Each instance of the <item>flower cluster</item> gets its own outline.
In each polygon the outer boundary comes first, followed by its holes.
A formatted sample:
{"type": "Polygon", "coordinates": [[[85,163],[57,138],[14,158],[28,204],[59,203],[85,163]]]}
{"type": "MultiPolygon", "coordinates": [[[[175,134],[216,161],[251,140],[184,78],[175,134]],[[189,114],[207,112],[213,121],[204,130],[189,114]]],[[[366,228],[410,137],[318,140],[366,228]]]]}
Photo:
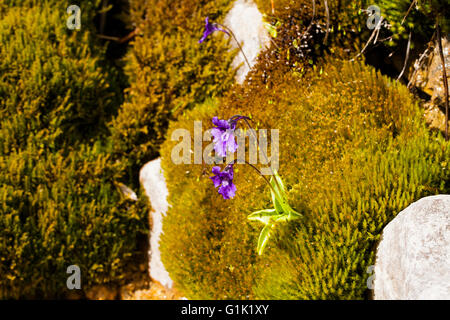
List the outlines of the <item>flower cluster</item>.
{"type": "MultiPolygon", "coordinates": [[[[287,198],[286,189],[281,178],[274,169],[271,180],[267,180],[257,168],[251,164],[246,162],[251,167],[257,171],[266,181],[270,187],[270,191],[273,205],[273,208],[260,210],[255,211],[248,216],[248,220],[261,222],[265,225],[258,238],[257,251],[260,256],[265,248],[275,226],[279,222],[284,222],[298,219],[302,216],[289,205],[287,198]]],[[[212,121],[215,126],[212,130],[212,134],[214,138],[214,149],[219,156],[225,157],[227,152],[235,152],[238,147],[235,138],[235,131],[238,120],[243,119],[251,131],[252,129],[248,121],[250,118],[243,116],[236,115],[227,120],[221,120],[217,117],[213,117],[212,121]]],[[[212,169],[213,176],[210,177],[218,191],[222,195],[224,199],[230,199],[234,198],[237,188],[233,182],[234,176],[233,163],[227,164],[222,172],[220,166],[214,166],[212,169]]]]}
{"type": "MultiPolygon", "coordinates": [[[[228,151],[233,153],[237,151],[238,145],[236,142],[235,132],[237,120],[232,119],[228,120],[221,120],[215,117],[211,120],[216,127],[212,129],[211,133],[214,139],[214,149],[218,156],[222,157],[226,157],[228,151]]],[[[224,199],[232,199],[235,195],[236,187],[233,183],[234,172],[233,171],[233,164],[230,164],[225,167],[224,171],[221,172],[218,166],[213,167],[212,172],[215,175],[211,177],[215,187],[220,189],[217,191],[222,195],[224,199]]]]}

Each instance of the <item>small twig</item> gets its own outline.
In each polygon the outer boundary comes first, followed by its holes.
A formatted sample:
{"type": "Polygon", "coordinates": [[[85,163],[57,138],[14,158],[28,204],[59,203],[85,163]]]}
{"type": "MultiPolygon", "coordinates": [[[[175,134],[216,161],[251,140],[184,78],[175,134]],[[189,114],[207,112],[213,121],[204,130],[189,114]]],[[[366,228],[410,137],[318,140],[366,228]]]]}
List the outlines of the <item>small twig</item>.
{"type": "Polygon", "coordinates": [[[409,57],[410,52],[411,36],[411,31],[409,34],[408,42],[407,46],[405,59],[403,68],[400,74],[397,79],[398,80],[400,80],[404,73],[406,69],[409,57]]]}
{"type": "Polygon", "coordinates": [[[380,33],[381,28],[376,29],[377,31],[376,36],[374,40],[374,45],[377,43],[378,39],[378,37],[380,33]]]}
{"type": "Polygon", "coordinates": [[[119,42],[120,40],[120,38],[119,37],[115,37],[99,34],[96,36],[102,39],[114,41],[119,42]]]}
{"type": "Polygon", "coordinates": [[[437,35],[437,39],[439,47],[439,51],[441,59],[442,66],[443,72],[443,78],[445,93],[445,140],[449,142],[448,127],[448,123],[449,117],[448,119],[449,103],[449,96],[448,81],[446,73],[446,69],[444,53],[443,52],[440,28],[439,22],[437,20],[436,27],[437,35]]]}
{"type": "Polygon", "coordinates": [[[124,37],[120,38],[119,37],[115,37],[99,34],[97,36],[102,39],[114,41],[119,43],[123,43],[126,42],[135,36],[141,31],[139,30],[141,29],[137,28],[136,29],[124,37]]]}
{"type": "Polygon", "coordinates": [[[274,2],[275,1],[271,0],[271,4],[272,14],[275,14],[274,2]]]}
{"type": "Polygon", "coordinates": [[[349,61],[353,61],[365,52],[365,51],[374,37],[377,33],[377,29],[380,28],[381,24],[383,20],[383,17],[381,16],[379,21],[378,23],[364,47],[359,54],[349,61]]]}
{"type": "Polygon", "coordinates": [[[410,12],[417,1],[418,0],[413,0],[413,1],[410,6],[408,10],[401,23],[402,26],[405,21],[410,12]]]}
{"type": "Polygon", "coordinates": [[[106,13],[107,13],[105,9],[107,8],[107,4],[108,0],[103,0],[102,5],[102,12],[100,18],[100,29],[99,27],[100,34],[103,34],[106,22],[106,13]]]}
{"type": "Polygon", "coordinates": [[[327,20],[326,27],[326,35],[324,39],[325,44],[326,43],[328,38],[329,33],[330,19],[329,9],[328,5],[327,0],[325,0],[324,3],[325,7],[325,11],[327,20]]]}
{"type": "Polygon", "coordinates": [[[433,35],[429,43],[427,48],[421,55],[417,61],[417,67],[415,67],[415,70],[407,86],[408,88],[409,89],[416,78],[419,70],[420,70],[423,64],[426,60],[425,59],[428,55],[431,48],[434,42],[434,38],[436,34],[437,33],[433,33],[433,35]]]}
{"type": "Polygon", "coordinates": [[[312,0],[313,8],[313,16],[309,25],[307,28],[302,34],[300,38],[300,40],[304,40],[303,39],[307,33],[309,33],[310,30],[315,20],[316,10],[315,4],[315,0],[312,0]]]}
{"type": "Polygon", "coordinates": [[[412,84],[415,80],[418,72],[422,66],[425,60],[424,58],[427,57],[427,56],[429,52],[429,46],[421,55],[416,61],[417,65],[415,66],[415,70],[412,75],[410,80],[407,85],[408,88],[410,88],[412,84]]]}
{"type": "Polygon", "coordinates": [[[276,43],[272,38],[273,37],[269,37],[269,39],[272,43],[272,45],[273,43],[278,50],[279,48],[279,47],[276,43]]]}
{"type": "Polygon", "coordinates": [[[119,42],[119,43],[123,43],[126,42],[135,36],[141,31],[139,30],[141,29],[137,28],[135,30],[131,32],[126,36],[120,39],[119,42]]]}
{"type": "Polygon", "coordinates": [[[388,36],[390,37],[387,37],[383,39],[379,40],[379,42],[384,42],[389,40],[390,42],[392,40],[392,36],[388,36]]]}

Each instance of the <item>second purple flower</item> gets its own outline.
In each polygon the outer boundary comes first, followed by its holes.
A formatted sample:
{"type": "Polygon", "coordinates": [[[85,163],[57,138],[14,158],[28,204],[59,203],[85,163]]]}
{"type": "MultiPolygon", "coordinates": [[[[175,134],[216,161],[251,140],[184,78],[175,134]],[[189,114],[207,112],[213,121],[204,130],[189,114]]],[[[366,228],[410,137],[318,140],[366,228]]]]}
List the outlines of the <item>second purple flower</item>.
{"type": "Polygon", "coordinates": [[[213,181],[215,188],[219,187],[218,192],[222,195],[224,199],[230,199],[234,197],[236,192],[236,187],[233,182],[234,174],[233,167],[232,165],[228,165],[223,172],[220,171],[220,167],[218,166],[213,167],[212,172],[215,175],[209,178],[213,181]]]}
{"type": "Polygon", "coordinates": [[[235,121],[219,120],[218,117],[215,117],[211,120],[216,127],[212,129],[211,133],[214,138],[213,143],[214,141],[214,149],[218,156],[225,157],[227,151],[232,152],[232,153],[236,151],[238,146],[235,139],[235,133],[236,123],[235,121]]]}

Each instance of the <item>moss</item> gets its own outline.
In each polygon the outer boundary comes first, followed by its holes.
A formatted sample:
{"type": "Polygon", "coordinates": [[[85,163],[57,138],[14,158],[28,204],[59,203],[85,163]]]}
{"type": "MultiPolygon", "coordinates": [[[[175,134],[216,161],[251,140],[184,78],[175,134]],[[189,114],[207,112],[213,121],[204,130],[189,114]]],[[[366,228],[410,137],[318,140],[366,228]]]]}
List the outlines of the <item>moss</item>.
{"type": "Polygon", "coordinates": [[[122,281],[125,265],[135,257],[139,238],[148,230],[146,200],[143,194],[138,202],[123,199],[113,183],[122,179],[125,168],[122,163],[114,161],[110,155],[112,149],[103,141],[108,132],[106,124],[117,106],[117,97],[109,79],[114,77],[100,60],[104,50],[96,44],[89,29],[74,32],[67,30],[65,18],[55,3],[25,3],[21,6],[3,6],[0,26],[0,173],[0,298],[48,298],[63,297],[66,293],[67,267],[74,264],[81,268],[82,289],[87,289],[96,284],[122,281]]]}
{"type": "Polygon", "coordinates": [[[417,137],[405,139],[401,136],[394,140],[390,140],[386,150],[378,150],[371,153],[358,150],[342,159],[339,170],[333,171],[336,180],[330,183],[330,179],[326,177],[307,185],[309,190],[297,190],[297,195],[306,198],[319,195],[317,200],[308,202],[310,217],[302,227],[282,230],[278,238],[278,248],[272,251],[264,261],[266,267],[263,271],[256,290],[258,298],[267,299],[359,299],[368,298],[370,294],[366,284],[369,276],[368,267],[375,263],[375,248],[384,227],[398,213],[411,203],[425,196],[448,192],[450,186],[447,160],[450,154],[450,147],[441,139],[431,138],[423,127],[417,137]]]}
{"type": "Polygon", "coordinates": [[[28,130],[42,130],[41,143],[50,144],[52,148],[58,148],[66,143],[73,144],[79,141],[88,141],[93,137],[108,135],[106,124],[115,112],[120,98],[114,89],[116,85],[114,81],[114,72],[104,67],[101,58],[105,50],[93,43],[91,34],[88,30],[73,32],[66,28],[64,16],[53,5],[43,5],[29,8],[18,7],[10,8],[0,23],[0,72],[2,76],[0,84],[0,94],[7,98],[0,101],[3,119],[7,119],[1,128],[8,128],[9,138],[8,147],[2,144],[1,148],[16,148],[26,143],[26,134],[28,130]],[[47,141],[47,136],[51,141],[47,141]]]}
{"type": "Polygon", "coordinates": [[[413,1],[405,0],[396,1],[384,0],[379,3],[381,14],[389,23],[393,38],[392,45],[398,44],[401,41],[407,40],[410,32],[412,33],[413,44],[430,41],[434,32],[436,20],[439,20],[442,28],[442,34],[450,33],[450,22],[444,17],[448,17],[450,13],[449,11],[450,3],[448,0],[440,1],[429,0],[421,1],[417,1],[417,4],[407,13],[413,1]]]}
{"type": "Polygon", "coordinates": [[[146,197],[141,194],[139,203],[121,198],[114,185],[114,181],[118,180],[123,167],[119,164],[112,164],[109,156],[101,152],[98,146],[91,147],[83,146],[69,154],[47,153],[38,147],[30,146],[25,150],[0,157],[0,169],[9,174],[0,176],[0,195],[2,202],[0,209],[0,271],[2,275],[0,279],[0,298],[49,298],[64,297],[68,292],[66,285],[68,265],[78,265],[81,269],[82,290],[86,290],[96,284],[109,283],[120,283],[123,279],[126,264],[136,256],[139,237],[143,236],[148,228],[146,224],[146,197]]]}
{"type": "Polygon", "coordinates": [[[126,59],[126,73],[131,84],[126,93],[126,100],[119,111],[118,116],[110,123],[115,152],[119,157],[128,159],[129,177],[137,184],[137,172],[142,165],[158,155],[160,145],[163,141],[169,120],[175,119],[186,110],[212,96],[219,96],[230,87],[234,80],[234,72],[230,66],[235,52],[228,52],[228,39],[220,35],[211,37],[207,42],[199,45],[198,41],[202,35],[206,16],[210,17],[211,21],[221,21],[228,10],[231,1],[225,0],[211,2],[205,1],[134,1],[131,5],[132,20],[140,32],[132,43],[132,47],[126,59]]]}
{"type": "Polygon", "coordinates": [[[360,62],[355,63],[334,61],[322,65],[323,72],[308,73],[303,77],[276,68],[264,80],[256,71],[250,75],[254,79],[245,86],[236,88],[217,104],[209,103],[198,107],[170,125],[167,139],[162,148],[163,166],[169,189],[171,206],[165,218],[161,243],[162,259],[175,283],[188,298],[221,299],[273,298],[280,299],[360,299],[365,297],[366,267],[373,262],[374,246],[384,225],[411,202],[427,195],[448,192],[450,187],[448,169],[450,146],[440,137],[430,135],[426,129],[418,107],[405,87],[386,78],[360,62]],[[175,165],[171,160],[171,151],[178,141],[171,141],[171,133],[179,127],[193,132],[193,120],[202,120],[203,130],[211,128],[211,117],[227,118],[236,114],[252,115],[257,128],[280,129],[280,173],[288,189],[289,200],[293,207],[305,215],[302,221],[280,226],[278,235],[270,241],[262,258],[256,255],[256,244],[261,226],[247,221],[246,216],[253,211],[271,206],[268,187],[252,170],[242,165],[236,165],[235,176],[237,195],[233,200],[223,200],[208,178],[211,174],[211,165],[175,165]]]}
{"type": "Polygon", "coordinates": [[[329,53],[339,53],[339,55],[348,55],[361,50],[361,41],[367,40],[370,35],[366,27],[367,16],[360,11],[368,6],[368,2],[363,0],[355,1],[346,0],[342,1],[329,0],[326,7],[324,1],[316,1],[304,0],[300,1],[286,0],[274,1],[275,12],[272,13],[271,0],[256,0],[257,5],[264,14],[267,21],[278,31],[274,40],[277,45],[276,48],[290,49],[290,56],[301,55],[307,55],[311,58],[321,57],[325,51],[329,53]],[[327,34],[327,24],[329,29],[327,34]]]}

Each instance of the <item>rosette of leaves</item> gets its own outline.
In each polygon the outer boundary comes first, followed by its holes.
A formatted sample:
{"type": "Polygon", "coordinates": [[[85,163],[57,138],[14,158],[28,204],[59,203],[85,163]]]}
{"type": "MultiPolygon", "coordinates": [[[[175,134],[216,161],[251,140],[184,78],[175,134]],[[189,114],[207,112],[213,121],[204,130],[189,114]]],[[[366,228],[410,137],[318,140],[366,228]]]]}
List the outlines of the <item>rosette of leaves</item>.
{"type": "Polygon", "coordinates": [[[261,222],[265,225],[259,236],[257,246],[257,251],[259,255],[262,255],[273,230],[278,222],[286,222],[299,219],[302,215],[296,211],[289,205],[284,185],[282,180],[278,173],[275,171],[270,181],[271,188],[270,189],[272,202],[274,207],[270,209],[259,210],[252,213],[248,216],[248,220],[261,222]]]}

